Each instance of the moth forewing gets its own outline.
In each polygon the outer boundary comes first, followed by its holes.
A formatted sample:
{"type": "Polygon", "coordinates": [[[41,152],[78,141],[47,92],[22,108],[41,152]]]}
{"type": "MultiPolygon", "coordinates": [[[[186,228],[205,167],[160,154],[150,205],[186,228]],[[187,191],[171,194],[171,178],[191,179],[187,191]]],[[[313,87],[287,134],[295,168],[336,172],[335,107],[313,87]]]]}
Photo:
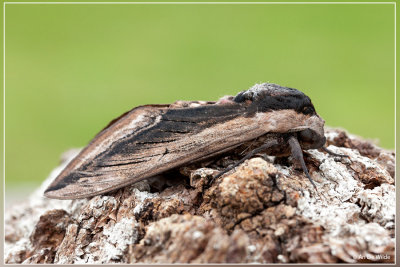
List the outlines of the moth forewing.
{"type": "Polygon", "coordinates": [[[62,171],[45,192],[46,197],[61,199],[72,199],[88,197],[107,192],[142,180],[180,166],[226,152],[244,143],[269,134],[280,137],[282,147],[289,146],[281,137],[288,134],[300,137],[303,132],[303,140],[299,138],[300,145],[319,147],[323,136],[323,120],[316,114],[309,98],[296,89],[292,89],[272,84],[261,84],[240,93],[235,97],[225,97],[216,102],[197,101],[193,102],[178,101],[170,105],[148,105],[135,108],[115,120],[99,133],[66,168],[62,171]]]}
{"type": "MultiPolygon", "coordinates": [[[[166,111],[155,107],[144,109],[140,112],[134,110],[135,116],[123,118],[107,129],[106,133],[98,135],[65,169],[47,189],[45,195],[52,198],[67,199],[88,197],[116,189],[135,182],[145,179],[181,165],[222,152],[228,148],[255,138],[263,134],[264,130],[260,128],[257,120],[240,116],[226,119],[222,124],[217,122],[211,123],[206,121],[206,116],[203,127],[201,121],[195,123],[179,118],[174,119],[169,116],[166,111]],[[178,126],[184,123],[184,127],[178,126]],[[247,125],[244,130],[243,125],[247,125]]],[[[182,108],[179,113],[183,114],[193,112],[193,108],[182,108]]],[[[224,117],[218,116],[217,121],[223,121],[224,117]]],[[[170,108],[170,112],[175,110],[170,108]]]]}

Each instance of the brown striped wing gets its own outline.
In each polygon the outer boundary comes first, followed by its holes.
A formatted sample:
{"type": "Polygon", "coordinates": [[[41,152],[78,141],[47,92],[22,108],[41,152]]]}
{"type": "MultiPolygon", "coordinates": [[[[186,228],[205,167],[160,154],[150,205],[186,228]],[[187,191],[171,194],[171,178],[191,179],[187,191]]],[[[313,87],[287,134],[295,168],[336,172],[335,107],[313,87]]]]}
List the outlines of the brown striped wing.
{"type": "Polygon", "coordinates": [[[153,105],[137,107],[116,120],[97,135],[90,143],[58,176],[45,192],[46,197],[61,199],[72,199],[88,197],[107,192],[142,180],[176,167],[181,166],[201,158],[227,151],[246,141],[253,139],[265,133],[259,126],[257,120],[245,116],[245,107],[238,104],[231,104],[221,105],[211,104],[193,108],[170,108],[166,105],[153,105]]]}

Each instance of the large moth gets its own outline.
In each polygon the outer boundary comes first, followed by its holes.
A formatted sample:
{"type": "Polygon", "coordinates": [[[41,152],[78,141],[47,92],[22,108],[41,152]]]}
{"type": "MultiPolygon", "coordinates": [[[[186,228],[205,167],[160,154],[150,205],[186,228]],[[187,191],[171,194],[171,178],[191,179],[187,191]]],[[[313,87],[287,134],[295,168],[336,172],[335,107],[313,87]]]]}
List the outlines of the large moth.
{"type": "Polygon", "coordinates": [[[135,183],[181,166],[207,159],[234,149],[243,144],[250,141],[258,142],[259,146],[237,163],[219,174],[214,179],[257,153],[264,152],[270,155],[285,156],[292,155],[293,159],[299,163],[311,183],[315,186],[309,174],[303,158],[303,150],[323,148],[326,140],[324,136],[324,121],[316,112],[310,98],[298,90],[269,83],[263,83],[241,92],[234,96],[226,96],[215,102],[196,101],[190,102],[178,101],[170,105],[147,105],[136,107],[109,123],[66,167],[49,186],[45,192],[46,197],[60,199],[74,199],[94,196],[135,183]]]}

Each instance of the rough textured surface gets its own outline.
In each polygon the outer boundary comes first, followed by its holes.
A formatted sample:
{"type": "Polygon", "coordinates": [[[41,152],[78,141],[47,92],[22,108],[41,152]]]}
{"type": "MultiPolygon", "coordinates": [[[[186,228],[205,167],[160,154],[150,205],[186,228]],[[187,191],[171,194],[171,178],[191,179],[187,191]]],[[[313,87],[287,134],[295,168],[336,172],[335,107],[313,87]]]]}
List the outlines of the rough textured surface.
{"type": "Polygon", "coordinates": [[[351,136],[340,130],[327,130],[329,150],[346,155],[350,158],[335,157],[321,151],[311,150],[304,153],[306,163],[311,175],[318,187],[317,193],[302,172],[293,168],[291,160],[263,156],[255,157],[217,180],[211,187],[205,186],[210,177],[242,156],[234,153],[206,163],[183,167],[176,173],[169,176],[165,185],[160,178],[150,183],[145,181],[105,195],[79,200],[52,200],[41,197],[45,188],[77,152],[73,151],[64,156],[62,165],[55,169],[41,187],[25,201],[6,210],[5,239],[5,257],[7,263],[222,263],[278,263],[301,262],[305,263],[368,262],[394,262],[394,241],[395,191],[394,180],[395,160],[393,152],[384,150],[367,141],[351,136]]]}

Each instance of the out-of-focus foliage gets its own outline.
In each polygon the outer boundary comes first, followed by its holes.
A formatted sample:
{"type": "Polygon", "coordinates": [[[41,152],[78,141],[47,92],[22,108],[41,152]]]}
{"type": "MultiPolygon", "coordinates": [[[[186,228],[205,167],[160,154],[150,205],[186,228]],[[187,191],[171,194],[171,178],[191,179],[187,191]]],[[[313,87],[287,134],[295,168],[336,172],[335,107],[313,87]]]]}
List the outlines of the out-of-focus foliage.
{"type": "Polygon", "coordinates": [[[215,100],[224,95],[234,94],[259,82],[272,82],[299,89],[310,96],[317,110],[329,126],[342,127],[363,137],[377,139],[383,147],[394,148],[394,5],[6,5],[6,186],[30,182],[39,183],[58,163],[60,154],[69,148],[83,146],[113,118],[138,105],[153,103],[168,103],[177,100],[215,100]]]}

